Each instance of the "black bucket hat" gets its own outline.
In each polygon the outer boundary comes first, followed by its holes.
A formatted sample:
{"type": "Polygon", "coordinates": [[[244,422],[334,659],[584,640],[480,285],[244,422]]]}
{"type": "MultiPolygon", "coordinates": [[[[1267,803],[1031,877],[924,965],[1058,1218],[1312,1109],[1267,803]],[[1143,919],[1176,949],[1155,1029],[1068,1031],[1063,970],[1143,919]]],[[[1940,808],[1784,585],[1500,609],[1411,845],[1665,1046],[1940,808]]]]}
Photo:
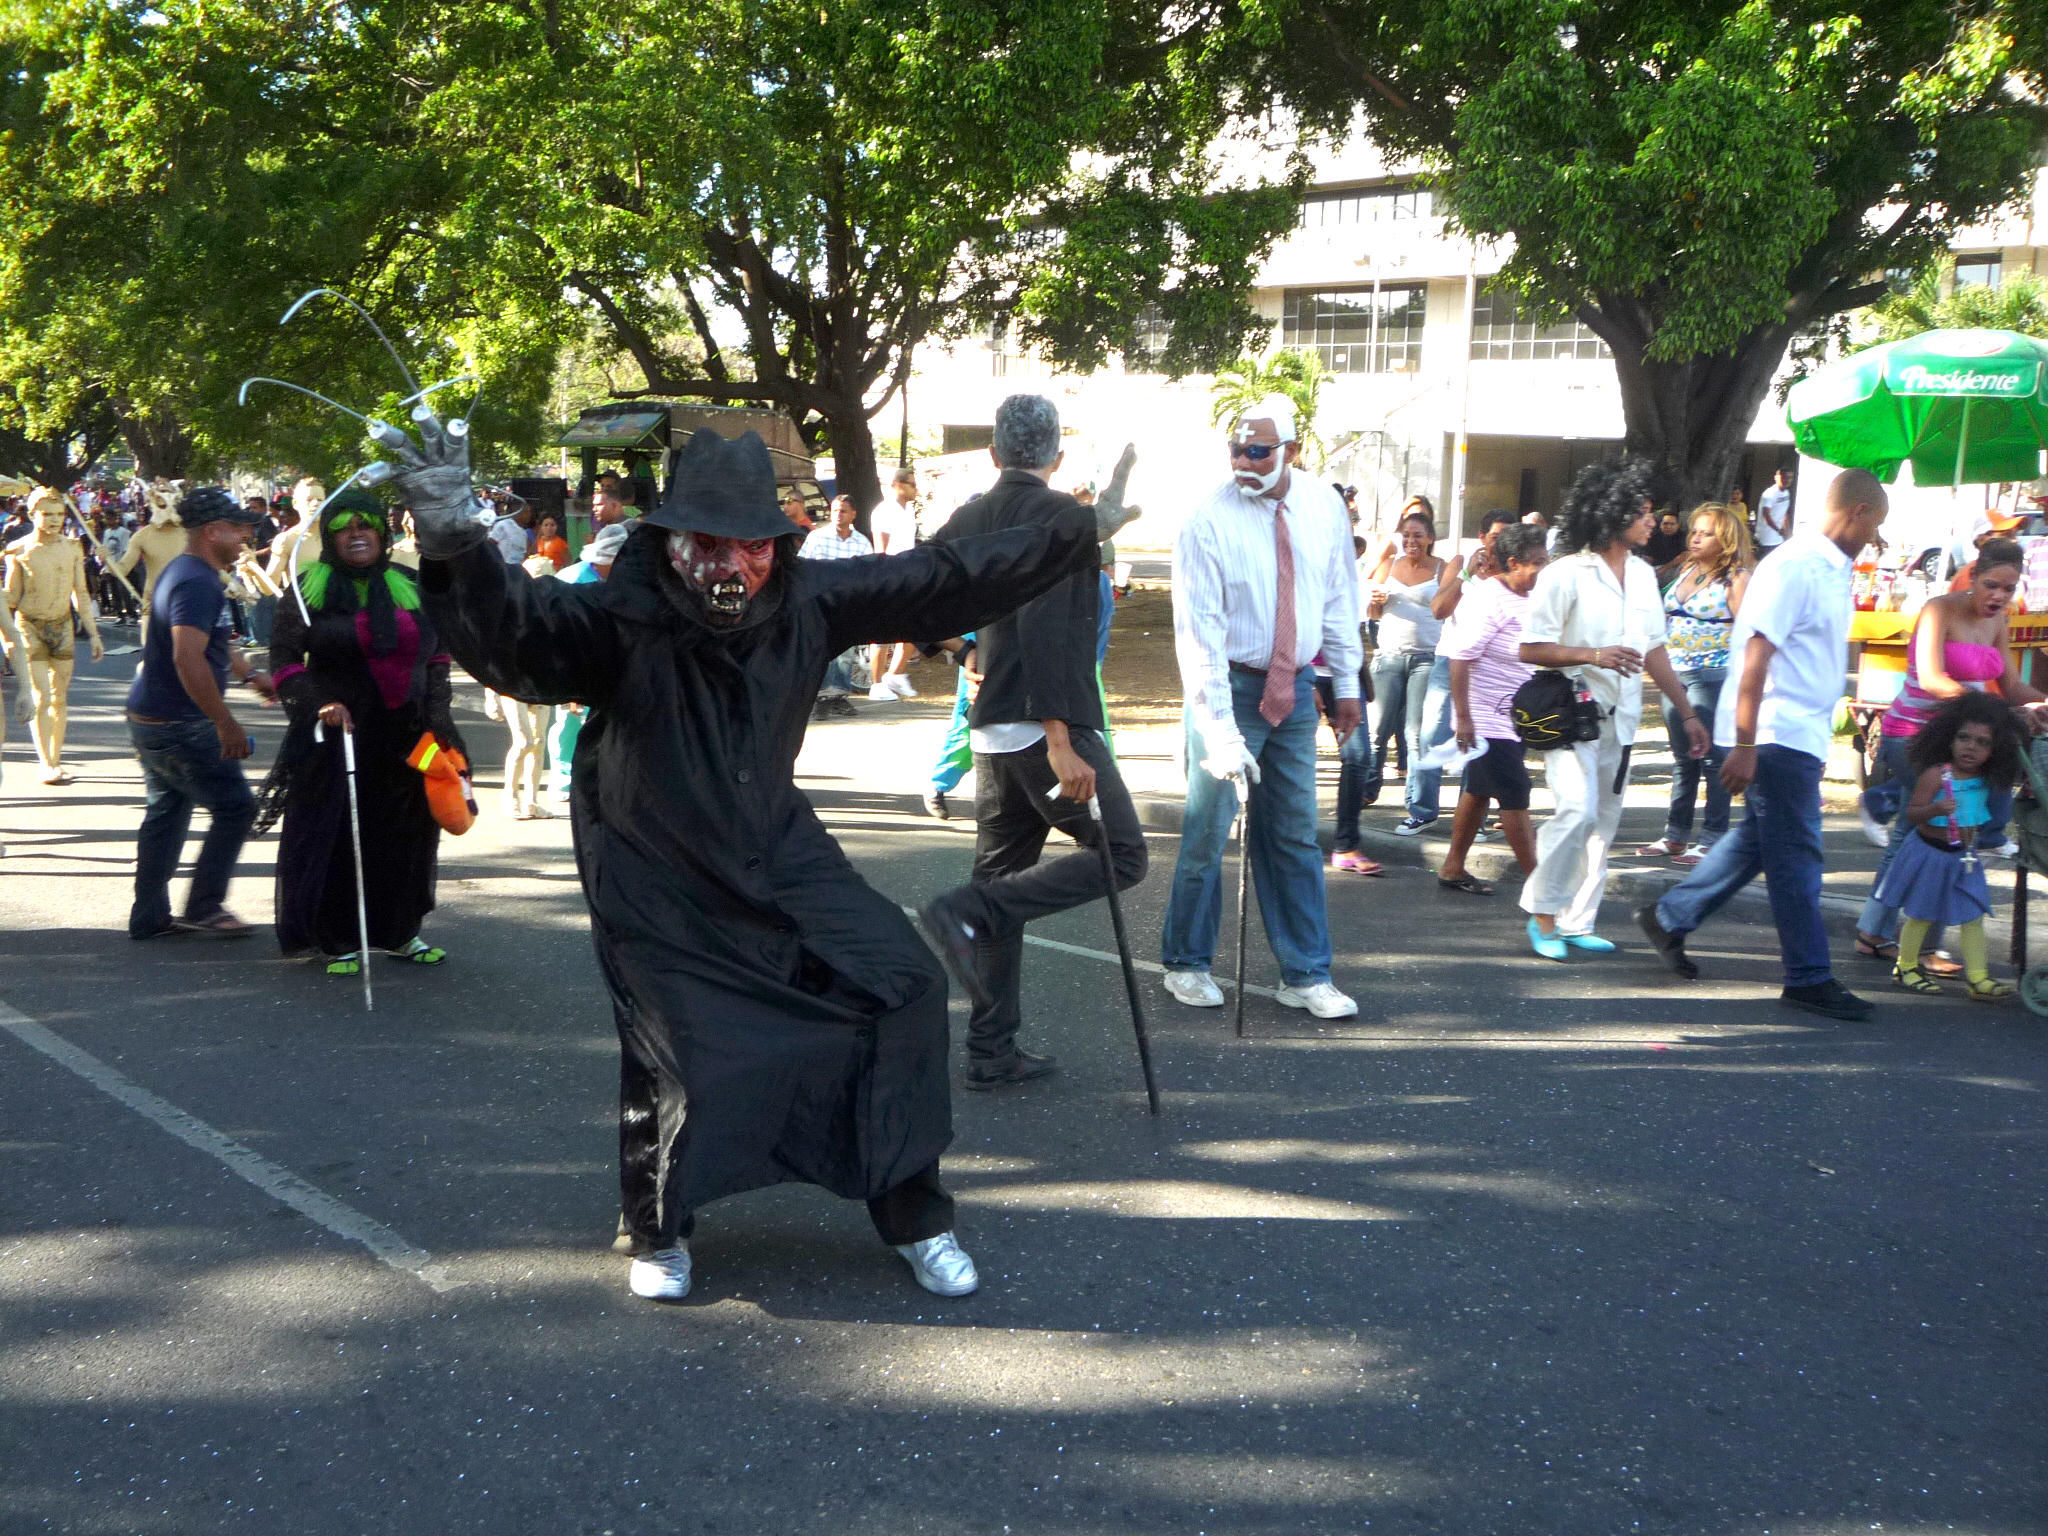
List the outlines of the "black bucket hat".
{"type": "Polygon", "coordinates": [[[701,429],[671,456],[668,467],[669,489],[658,507],[644,516],[643,521],[659,528],[743,540],[778,538],[803,532],[780,509],[773,461],[763,440],[753,430],[732,441],[709,429],[701,429]]]}

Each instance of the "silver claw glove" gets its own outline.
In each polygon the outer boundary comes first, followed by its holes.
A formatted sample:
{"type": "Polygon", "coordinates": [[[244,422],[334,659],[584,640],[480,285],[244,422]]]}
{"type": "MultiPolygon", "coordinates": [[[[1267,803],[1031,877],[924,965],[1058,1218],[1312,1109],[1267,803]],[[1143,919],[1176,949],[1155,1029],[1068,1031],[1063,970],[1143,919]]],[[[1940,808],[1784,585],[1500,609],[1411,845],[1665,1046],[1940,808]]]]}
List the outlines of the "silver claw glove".
{"type": "Polygon", "coordinates": [[[1106,487],[1099,495],[1094,506],[1099,539],[1109,540],[1123,527],[1141,516],[1141,509],[1135,505],[1126,506],[1124,500],[1129,476],[1136,460],[1135,447],[1127,443],[1106,487]]]}
{"type": "Polygon", "coordinates": [[[417,446],[401,429],[387,422],[372,421],[370,437],[398,460],[397,465],[374,463],[359,478],[359,483],[369,487],[389,480],[410,508],[421,555],[427,558],[452,559],[486,541],[487,525],[481,518],[470,471],[467,422],[457,418],[444,425],[423,405],[412,412],[420,436],[417,446]]]}

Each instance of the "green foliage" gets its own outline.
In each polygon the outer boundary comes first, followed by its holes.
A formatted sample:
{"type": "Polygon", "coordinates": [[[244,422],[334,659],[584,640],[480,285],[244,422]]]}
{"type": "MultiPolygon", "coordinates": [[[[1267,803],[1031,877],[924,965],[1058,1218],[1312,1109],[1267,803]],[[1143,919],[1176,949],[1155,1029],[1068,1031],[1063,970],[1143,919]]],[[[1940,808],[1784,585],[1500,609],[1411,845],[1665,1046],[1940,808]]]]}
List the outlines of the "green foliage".
{"type": "Polygon", "coordinates": [[[1319,466],[1326,450],[1315,426],[1321,388],[1328,375],[1317,352],[1285,348],[1265,358],[1244,355],[1218,373],[1211,387],[1213,425],[1234,422],[1243,411],[1274,392],[1291,399],[1296,407],[1300,443],[1304,458],[1319,466]]]}
{"type": "Polygon", "coordinates": [[[1874,307],[1877,331],[1870,344],[1898,340],[1932,329],[2000,329],[2048,339],[2048,285],[2030,273],[2014,272],[1998,285],[1953,286],[1954,262],[1945,260],[1922,269],[1907,290],[1889,296],[1874,307]]]}

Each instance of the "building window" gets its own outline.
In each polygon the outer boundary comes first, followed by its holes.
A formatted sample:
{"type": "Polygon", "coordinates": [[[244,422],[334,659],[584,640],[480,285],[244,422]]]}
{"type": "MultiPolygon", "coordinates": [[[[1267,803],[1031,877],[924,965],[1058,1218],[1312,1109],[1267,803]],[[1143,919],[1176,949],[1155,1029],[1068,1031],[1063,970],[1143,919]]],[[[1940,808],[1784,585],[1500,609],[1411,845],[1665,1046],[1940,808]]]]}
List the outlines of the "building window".
{"type": "Polygon", "coordinates": [[[1284,296],[1282,346],[1316,350],[1326,370],[1335,373],[1418,373],[1427,308],[1427,287],[1419,284],[1333,292],[1290,290],[1284,296]]]}
{"type": "Polygon", "coordinates": [[[1299,227],[1304,229],[1417,220],[1429,217],[1433,210],[1433,195],[1426,189],[1409,184],[1313,193],[1304,198],[1299,211],[1299,227]]]}
{"type": "Polygon", "coordinates": [[[1132,343],[1124,358],[1126,372],[1142,374],[1159,372],[1171,334],[1170,326],[1158,304],[1147,304],[1139,313],[1134,322],[1132,343]]]}
{"type": "Polygon", "coordinates": [[[1964,256],[1956,259],[1954,270],[1954,286],[1958,289],[1970,287],[1998,287],[2002,280],[2002,256],[1998,254],[1964,256]]]}
{"type": "Polygon", "coordinates": [[[1609,349],[1591,329],[1574,320],[1542,327],[1530,319],[1513,292],[1488,285],[1481,288],[1475,300],[1471,352],[1472,360],[1604,359],[1612,356],[1609,349]]]}

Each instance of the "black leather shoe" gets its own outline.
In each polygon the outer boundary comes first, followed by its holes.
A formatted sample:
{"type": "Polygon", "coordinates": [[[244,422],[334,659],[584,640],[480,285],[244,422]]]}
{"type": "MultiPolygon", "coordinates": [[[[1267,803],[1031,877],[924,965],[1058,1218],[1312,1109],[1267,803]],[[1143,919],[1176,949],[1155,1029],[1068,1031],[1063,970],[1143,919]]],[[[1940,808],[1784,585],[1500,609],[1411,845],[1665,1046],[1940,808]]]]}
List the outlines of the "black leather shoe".
{"type": "Polygon", "coordinates": [[[1051,1055],[1042,1056],[1018,1050],[1008,1060],[991,1067],[970,1069],[965,1079],[966,1087],[976,1092],[1028,1082],[1049,1075],[1057,1070],[1057,1059],[1051,1055]]]}
{"type": "Polygon", "coordinates": [[[994,1001],[979,977],[975,963],[974,942],[979,935],[975,925],[957,913],[951,899],[953,893],[947,893],[926,904],[918,913],[919,926],[933,945],[946,969],[976,1009],[985,1011],[993,1007],[994,1001]]]}
{"type": "Polygon", "coordinates": [[[1687,955],[1684,948],[1684,936],[1671,933],[1663,928],[1657,918],[1656,904],[1651,902],[1636,911],[1636,919],[1654,949],[1669,969],[1684,980],[1698,979],[1699,967],[1687,955]]]}
{"type": "Polygon", "coordinates": [[[1842,1021],[1861,1021],[1869,1018],[1876,1008],[1873,1003],[1851,992],[1831,977],[1823,983],[1798,987],[1786,986],[1781,993],[1781,1001],[1788,1006],[1842,1021]]]}

